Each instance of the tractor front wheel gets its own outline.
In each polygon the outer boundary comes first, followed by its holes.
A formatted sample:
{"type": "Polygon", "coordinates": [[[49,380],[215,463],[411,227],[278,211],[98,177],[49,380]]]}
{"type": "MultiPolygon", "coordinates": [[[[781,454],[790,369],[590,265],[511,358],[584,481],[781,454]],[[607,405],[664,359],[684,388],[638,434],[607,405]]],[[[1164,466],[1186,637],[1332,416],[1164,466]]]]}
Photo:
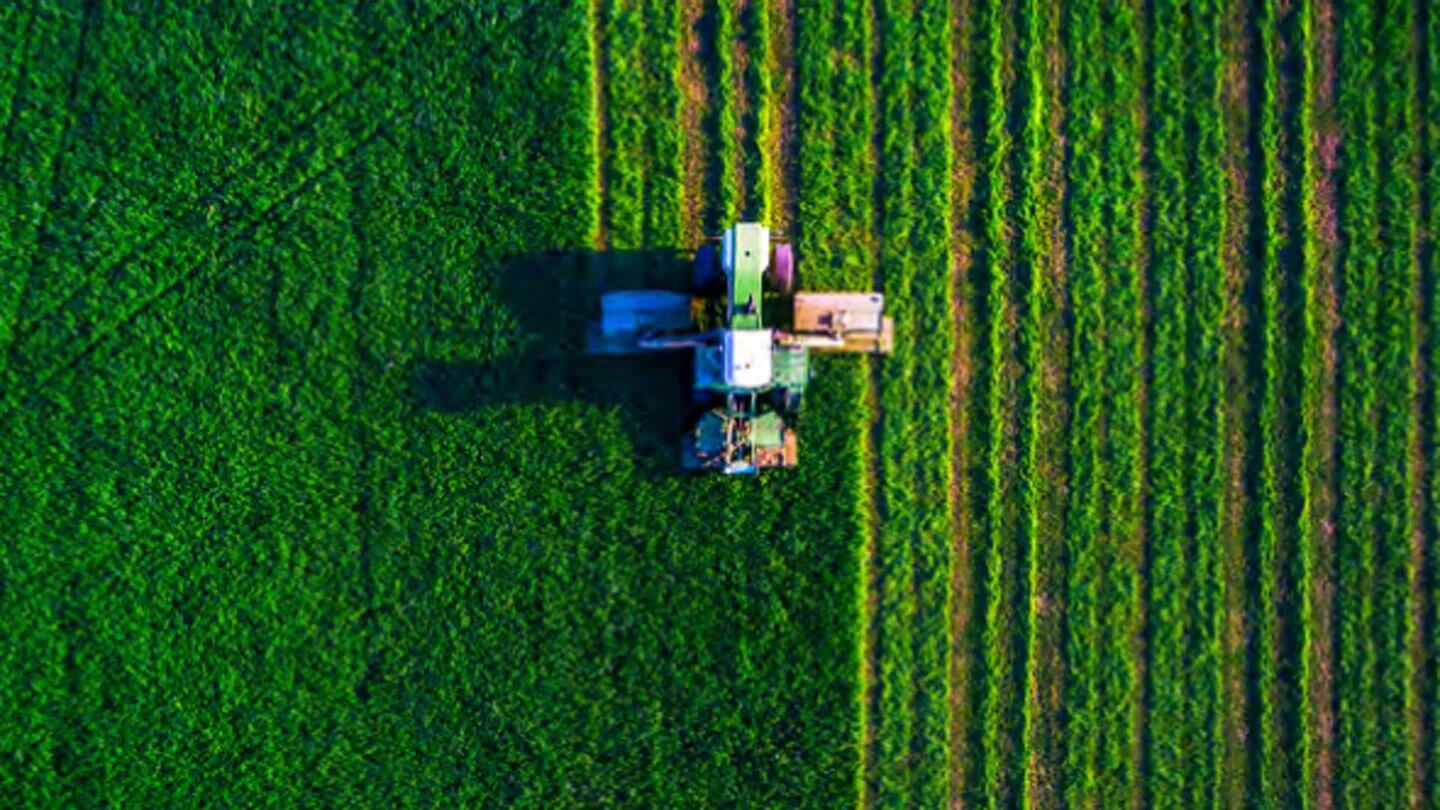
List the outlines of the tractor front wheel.
{"type": "Polygon", "coordinates": [[[770,268],[768,272],[770,286],[776,291],[783,294],[787,294],[793,291],[795,285],[793,252],[790,244],[781,243],[774,246],[770,268]]]}

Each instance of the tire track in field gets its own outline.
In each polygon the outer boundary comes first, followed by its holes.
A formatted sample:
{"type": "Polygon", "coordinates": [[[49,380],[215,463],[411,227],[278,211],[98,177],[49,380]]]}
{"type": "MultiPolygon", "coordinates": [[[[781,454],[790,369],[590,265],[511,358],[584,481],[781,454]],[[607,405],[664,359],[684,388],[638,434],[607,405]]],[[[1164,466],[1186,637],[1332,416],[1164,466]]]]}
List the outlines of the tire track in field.
{"type": "MultiPolygon", "coordinates": [[[[75,132],[79,111],[80,85],[82,76],[94,67],[90,40],[94,35],[100,8],[97,0],[86,0],[82,9],[74,62],[68,79],[61,126],[55,149],[48,157],[50,173],[46,194],[47,203],[41,211],[32,233],[27,240],[30,254],[28,265],[23,275],[19,275],[18,265],[24,262],[23,249],[15,267],[10,270],[18,275],[9,283],[15,286],[6,310],[0,313],[0,343],[7,349],[20,339],[15,336],[14,321],[46,251],[40,249],[48,234],[52,213],[60,204],[65,159],[75,148],[75,132]]],[[[19,98],[21,88],[17,87],[12,98],[10,125],[15,120],[14,101],[19,98]]],[[[28,60],[21,68],[28,70],[28,60]]],[[[9,364],[0,364],[1,371],[9,364]]]]}
{"type": "MultiPolygon", "coordinates": [[[[120,333],[142,316],[155,304],[181,288],[205,262],[197,259],[181,270],[168,282],[123,313],[119,319],[92,330],[80,348],[68,357],[38,373],[35,384],[28,390],[8,391],[5,402],[13,405],[25,397],[40,392],[59,374],[70,371],[110,338],[120,333]]],[[[288,214],[293,212],[295,202],[324,177],[340,169],[349,157],[375,140],[383,131],[377,125],[373,131],[324,168],[306,177],[283,196],[248,217],[221,220],[213,228],[222,233],[237,226],[236,239],[247,239],[260,225],[288,221],[288,214]],[[278,210],[283,211],[279,220],[271,220],[271,214],[278,210]]]]}
{"type": "MultiPolygon", "coordinates": [[[[172,279],[160,277],[149,293],[110,289],[110,294],[118,297],[122,314],[116,319],[103,320],[91,316],[87,323],[85,307],[78,312],[51,311],[44,320],[59,320],[52,327],[60,332],[58,346],[44,346],[25,351],[22,343],[38,334],[39,321],[24,338],[17,338],[10,348],[11,364],[6,370],[12,382],[6,392],[5,403],[13,404],[21,398],[44,387],[54,375],[69,369],[93,351],[97,345],[123,329],[157,302],[178,289],[196,271],[197,263],[179,271],[172,279]],[[48,367],[35,365],[45,358],[64,353],[59,349],[72,341],[67,338],[76,332],[74,323],[86,326],[78,332],[85,345],[65,359],[48,367]],[[36,380],[26,392],[19,383],[28,379],[36,380]],[[16,358],[24,358],[26,363],[17,367],[16,358]]],[[[312,147],[314,154],[333,154],[323,168],[302,177],[259,203],[258,209],[253,200],[237,199],[226,203],[224,210],[217,210],[219,202],[212,202],[208,210],[190,209],[180,216],[188,219],[190,228],[202,231],[223,231],[234,227],[249,228],[278,209],[291,203],[325,174],[340,166],[354,153],[384,133],[387,126],[413,109],[414,101],[406,97],[389,109],[369,118],[359,132],[346,126],[342,142],[324,149],[312,147]]],[[[99,302],[79,299],[88,284],[82,283],[63,308],[89,303],[89,309],[107,311],[99,302]]],[[[514,17],[505,28],[491,33],[497,39],[526,22],[529,13],[514,17]]],[[[158,229],[151,241],[176,234],[173,219],[158,229]]],[[[113,269],[136,264],[143,265],[140,270],[129,267],[132,272],[142,273],[149,260],[117,263],[113,269]]],[[[438,21],[448,15],[442,14],[431,19],[438,21]]],[[[194,240],[187,238],[183,245],[190,245],[194,240]]]]}
{"type": "Polygon", "coordinates": [[[60,302],[41,313],[15,332],[11,348],[33,334],[45,320],[74,305],[87,287],[98,282],[114,282],[110,276],[140,254],[150,249],[180,223],[201,213],[202,209],[221,204],[237,182],[254,182],[256,165],[273,157],[280,161],[288,148],[298,148],[303,138],[325,130],[323,124],[331,117],[344,117],[344,112],[332,114],[339,106],[367,88],[401,53],[427,36],[463,5],[458,3],[431,17],[398,45],[393,52],[378,57],[351,82],[318,104],[285,134],[266,143],[251,144],[233,166],[215,184],[175,206],[177,213],[164,218],[133,243],[99,258],[92,273],[80,274],[77,287],[59,296],[60,302]]]}

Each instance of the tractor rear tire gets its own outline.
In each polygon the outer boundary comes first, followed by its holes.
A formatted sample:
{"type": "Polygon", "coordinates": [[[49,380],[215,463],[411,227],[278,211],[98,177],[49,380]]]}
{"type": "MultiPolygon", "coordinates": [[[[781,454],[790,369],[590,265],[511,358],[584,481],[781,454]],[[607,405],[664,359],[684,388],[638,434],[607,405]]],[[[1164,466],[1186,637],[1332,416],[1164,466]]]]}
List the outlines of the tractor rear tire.
{"type": "Polygon", "coordinates": [[[714,245],[707,242],[697,249],[694,258],[692,279],[694,290],[701,293],[711,292],[719,286],[723,275],[719,267],[718,257],[714,245]]]}
{"type": "Polygon", "coordinates": [[[770,286],[776,291],[783,294],[787,294],[793,291],[795,286],[793,250],[791,244],[779,243],[774,246],[771,259],[771,266],[768,272],[770,286]]]}

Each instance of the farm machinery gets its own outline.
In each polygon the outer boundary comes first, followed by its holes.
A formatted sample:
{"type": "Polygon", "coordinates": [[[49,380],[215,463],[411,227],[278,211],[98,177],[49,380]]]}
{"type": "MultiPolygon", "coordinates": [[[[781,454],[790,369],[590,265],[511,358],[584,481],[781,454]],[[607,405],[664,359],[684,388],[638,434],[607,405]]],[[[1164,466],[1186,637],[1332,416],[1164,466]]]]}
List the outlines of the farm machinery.
{"type": "Polygon", "coordinates": [[[893,320],[885,315],[883,295],[869,292],[796,292],[793,246],[759,223],[741,222],[703,243],[694,253],[691,291],[629,290],[602,294],[599,319],[589,326],[587,346],[589,353],[607,355],[681,351],[692,353],[695,415],[681,444],[684,469],[752,475],[762,468],[795,466],[797,459],[797,437],[791,419],[799,411],[810,375],[810,352],[890,353],[893,340],[893,320]]]}

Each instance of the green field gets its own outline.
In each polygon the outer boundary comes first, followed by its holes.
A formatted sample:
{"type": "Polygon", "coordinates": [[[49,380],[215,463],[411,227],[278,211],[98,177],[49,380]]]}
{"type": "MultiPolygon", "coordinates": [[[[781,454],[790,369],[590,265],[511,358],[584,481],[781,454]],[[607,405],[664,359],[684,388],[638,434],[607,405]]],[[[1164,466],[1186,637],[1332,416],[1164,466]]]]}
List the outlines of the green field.
{"type": "Polygon", "coordinates": [[[1432,371],[1440,329],[1440,8],[1423,0],[833,0],[412,0],[231,2],[21,0],[0,9],[0,806],[1006,807],[1440,807],[1440,415],[1432,371]],[[896,325],[889,358],[821,357],[801,421],[800,467],[741,479],[676,473],[687,394],[684,363],[583,357],[583,326],[606,285],[684,287],[687,248],[743,217],[792,235],[804,288],[883,290],[896,325]]]}

